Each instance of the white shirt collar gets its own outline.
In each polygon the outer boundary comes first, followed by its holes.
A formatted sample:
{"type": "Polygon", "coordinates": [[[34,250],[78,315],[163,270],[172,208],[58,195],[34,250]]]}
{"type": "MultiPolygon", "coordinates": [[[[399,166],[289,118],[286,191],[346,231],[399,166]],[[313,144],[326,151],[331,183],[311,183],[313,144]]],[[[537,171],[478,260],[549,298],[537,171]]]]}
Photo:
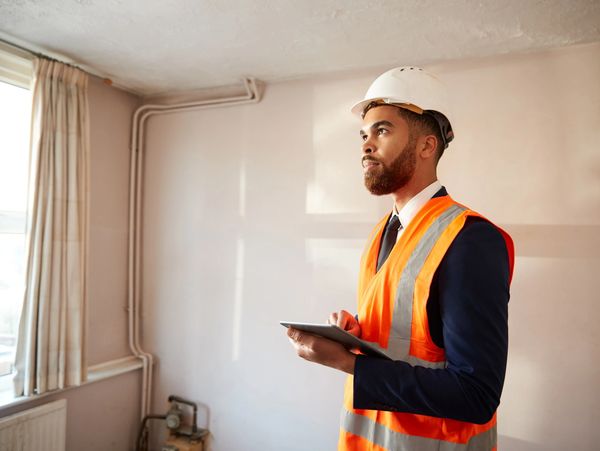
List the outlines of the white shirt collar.
{"type": "Polygon", "coordinates": [[[420,210],[442,187],[441,183],[437,179],[408,201],[401,210],[397,213],[395,204],[394,204],[392,216],[397,215],[403,228],[406,228],[420,210]]]}

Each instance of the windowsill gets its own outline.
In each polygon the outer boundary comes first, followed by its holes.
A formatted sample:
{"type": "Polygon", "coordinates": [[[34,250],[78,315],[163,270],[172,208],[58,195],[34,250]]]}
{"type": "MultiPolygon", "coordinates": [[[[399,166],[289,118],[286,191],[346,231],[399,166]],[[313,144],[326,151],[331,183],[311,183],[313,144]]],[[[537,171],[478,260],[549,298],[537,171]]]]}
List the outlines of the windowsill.
{"type": "Polygon", "coordinates": [[[73,389],[133,371],[142,368],[142,361],[138,358],[134,356],[128,356],[88,367],[88,376],[86,381],[79,385],[51,391],[38,395],[15,397],[12,390],[12,379],[13,375],[3,376],[11,379],[11,385],[10,389],[0,392],[0,416],[3,409],[35,401],[45,397],[55,395],[73,389]]]}

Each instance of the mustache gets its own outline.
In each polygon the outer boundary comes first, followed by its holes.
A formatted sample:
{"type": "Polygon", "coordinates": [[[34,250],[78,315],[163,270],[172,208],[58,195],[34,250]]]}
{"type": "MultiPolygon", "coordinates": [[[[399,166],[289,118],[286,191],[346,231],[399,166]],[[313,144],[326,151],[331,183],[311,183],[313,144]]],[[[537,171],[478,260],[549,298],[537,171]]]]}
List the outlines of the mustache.
{"type": "Polygon", "coordinates": [[[364,163],[366,161],[373,161],[379,163],[380,163],[380,161],[374,157],[369,155],[365,155],[362,159],[361,162],[364,163]]]}

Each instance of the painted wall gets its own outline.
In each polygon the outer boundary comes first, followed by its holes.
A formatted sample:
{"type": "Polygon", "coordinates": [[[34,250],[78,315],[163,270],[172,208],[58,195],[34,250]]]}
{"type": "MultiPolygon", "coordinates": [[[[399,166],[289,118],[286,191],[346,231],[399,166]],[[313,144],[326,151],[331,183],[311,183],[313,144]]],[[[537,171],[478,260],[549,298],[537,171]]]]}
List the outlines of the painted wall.
{"type": "Polygon", "coordinates": [[[67,416],[66,447],[67,451],[128,451],[132,450],[139,431],[140,419],[140,401],[141,371],[135,371],[111,378],[69,389],[60,393],[43,397],[27,403],[3,410],[1,416],[6,416],[44,404],[59,399],[67,399],[67,416]]]}
{"type": "Polygon", "coordinates": [[[131,118],[140,101],[138,97],[106,85],[99,79],[91,76],[89,90],[91,157],[89,277],[88,302],[88,364],[92,365],[131,355],[128,344],[127,283],[128,224],[131,118]]]}
{"type": "MultiPolygon", "coordinates": [[[[143,346],[158,356],[154,409],[160,411],[171,392],[201,402],[200,425],[211,427],[213,451],[256,450],[330,450],[335,448],[344,375],[296,358],[279,320],[324,321],[330,311],[342,308],[355,311],[355,289],[359,256],[371,227],[391,206],[390,198],[372,198],[362,186],[358,122],[347,112],[380,71],[371,71],[269,85],[260,104],[153,117],[149,123],[145,165],[143,309],[143,346]]],[[[600,43],[534,54],[446,64],[432,67],[450,86],[455,107],[453,118],[457,137],[440,163],[440,179],[454,197],[485,214],[514,235],[518,255],[510,305],[510,353],[507,380],[499,414],[500,450],[592,450],[600,440],[600,429],[594,426],[600,407],[600,334],[597,329],[600,258],[600,43]]]]}
{"type": "MultiPolygon", "coordinates": [[[[94,365],[130,355],[127,338],[127,225],[129,166],[129,145],[131,116],[139,101],[137,97],[105,85],[98,78],[90,77],[89,92],[91,159],[90,214],[90,240],[87,314],[88,318],[87,341],[88,365],[94,365]]],[[[139,428],[141,376],[141,371],[135,371],[36,400],[30,403],[3,410],[2,417],[56,399],[67,398],[67,451],[87,450],[92,451],[123,451],[132,449],[139,428]]]]}

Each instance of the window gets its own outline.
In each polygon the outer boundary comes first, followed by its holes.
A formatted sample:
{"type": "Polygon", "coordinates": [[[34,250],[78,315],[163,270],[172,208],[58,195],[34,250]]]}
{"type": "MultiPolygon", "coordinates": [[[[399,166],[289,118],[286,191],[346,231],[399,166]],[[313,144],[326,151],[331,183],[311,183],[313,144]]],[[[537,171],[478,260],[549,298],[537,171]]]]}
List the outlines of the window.
{"type": "Polygon", "coordinates": [[[31,116],[31,94],[29,87],[32,69],[30,59],[19,53],[0,45],[0,391],[12,389],[12,380],[10,376],[13,369],[20,314],[24,295],[26,262],[26,217],[28,186],[30,120],[31,116]]]}

